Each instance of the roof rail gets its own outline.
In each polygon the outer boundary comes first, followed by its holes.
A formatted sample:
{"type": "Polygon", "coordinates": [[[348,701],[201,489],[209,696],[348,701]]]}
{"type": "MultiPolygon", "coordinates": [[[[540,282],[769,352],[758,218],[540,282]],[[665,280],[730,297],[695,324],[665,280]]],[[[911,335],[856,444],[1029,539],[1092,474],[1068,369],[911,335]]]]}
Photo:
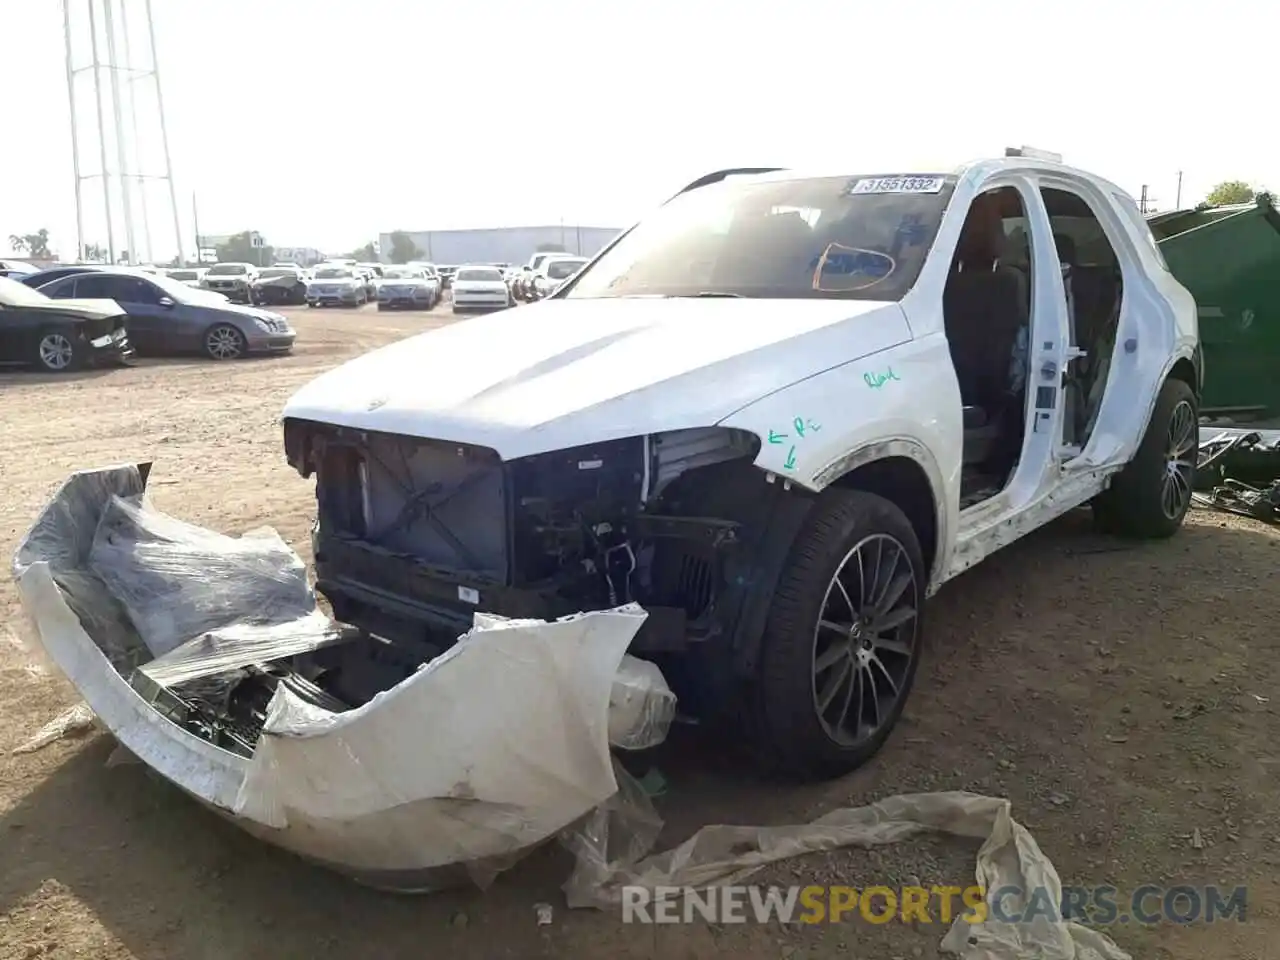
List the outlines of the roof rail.
{"type": "Polygon", "coordinates": [[[676,193],[671,199],[684,193],[719,182],[731,176],[761,174],[781,171],[787,169],[782,167],[744,167],[742,168],[728,168],[707,174],[695,180],[676,193]]]}

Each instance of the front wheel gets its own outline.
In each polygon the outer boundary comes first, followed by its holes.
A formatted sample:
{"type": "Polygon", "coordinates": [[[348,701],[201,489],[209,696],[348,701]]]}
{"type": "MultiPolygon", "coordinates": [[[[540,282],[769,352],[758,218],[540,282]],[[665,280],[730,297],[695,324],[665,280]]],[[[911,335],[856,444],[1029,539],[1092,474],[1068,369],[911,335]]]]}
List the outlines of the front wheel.
{"type": "Polygon", "coordinates": [[[41,332],[37,345],[36,362],[44,370],[55,373],[73,372],[82,365],[83,357],[80,338],[70,329],[50,329],[41,332]]]}
{"type": "Polygon", "coordinates": [[[1180,528],[1190,507],[1199,447],[1198,403],[1194,391],[1185,381],[1170,378],[1163,385],[1157,397],[1147,429],[1132,460],[1114,477],[1110,487],[1092,501],[1095,519],[1102,530],[1122,536],[1139,539],[1161,539],[1169,537],[1180,528]]]}
{"type": "Polygon", "coordinates": [[[206,333],[204,344],[206,354],[210,359],[222,361],[239,359],[247,355],[247,343],[243,333],[235,327],[229,324],[217,324],[206,333]]]}
{"type": "Polygon", "coordinates": [[[923,632],[923,609],[927,574],[916,533],[903,511],[885,498],[862,491],[833,490],[821,497],[791,550],[766,622],[755,710],[761,757],[769,771],[802,780],[830,779],[847,773],[869,760],[881,747],[900,716],[916,675],[923,632]]]}

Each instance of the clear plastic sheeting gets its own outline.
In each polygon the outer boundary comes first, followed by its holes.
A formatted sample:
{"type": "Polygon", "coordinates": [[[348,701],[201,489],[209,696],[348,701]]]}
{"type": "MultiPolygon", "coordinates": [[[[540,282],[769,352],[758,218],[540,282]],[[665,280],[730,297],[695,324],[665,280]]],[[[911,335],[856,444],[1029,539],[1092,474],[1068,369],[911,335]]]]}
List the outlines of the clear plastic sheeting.
{"type": "MultiPolygon", "coordinates": [[[[646,888],[653,897],[688,889],[739,884],[768,864],[802,855],[852,846],[869,847],[899,842],[929,831],[982,840],[975,873],[976,882],[991,895],[1014,887],[1029,896],[1042,889],[1051,905],[1062,903],[1061,881],[1054,867],[1027,830],[1012,818],[1010,801],[962,792],[898,795],[864,807],[835,810],[808,824],[765,827],[715,825],[704,827],[672,850],[648,856],[661,825],[638,783],[619,774],[619,792],[559,838],[575,856],[576,866],[564,888],[569,906],[618,910],[624,886],[646,888]]],[[[1001,922],[996,918],[1021,915],[1026,905],[1006,894],[1002,913],[991,910],[985,923],[968,924],[959,916],[942,941],[941,950],[967,960],[1130,960],[1130,956],[1102,933],[1074,922],[1040,915],[1025,923],[1001,922]]]]}
{"type": "Polygon", "coordinates": [[[625,654],[612,685],[609,707],[609,743],[615,747],[627,750],[642,750],[652,748],[665,740],[676,713],[676,698],[658,667],[650,662],[625,654]]]}
{"type": "Polygon", "coordinates": [[[250,755],[240,755],[170,719],[126,679],[142,664],[151,678],[190,687],[236,677],[241,662],[281,656],[333,634],[333,625],[317,614],[297,557],[273,535],[230,538],[164,516],[143,503],[146,468],[125,467],[76,473],[60,488],[20,544],[13,566],[18,589],[49,659],[65,673],[99,720],[133,756],[203,803],[258,837],[369,884],[403,892],[435,889],[469,879],[481,884],[616,794],[609,734],[628,744],[653,743],[664,737],[674,703],[660,672],[634,661],[621,670],[625,652],[647,615],[636,604],[547,622],[477,615],[474,628],[445,653],[363,705],[337,713],[301,696],[286,682],[275,686],[250,755]]]}
{"type": "Polygon", "coordinates": [[[279,623],[233,623],[224,627],[211,629],[141,666],[139,671],[159,685],[166,687],[189,685],[194,681],[225,676],[234,677],[241,668],[317,650],[347,638],[346,633],[320,610],[314,608],[310,613],[279,623]]]}
{"type": "MultiPolygon", "coordinates": [[[[88,558],[88,567],[123,605],[144,644],[155,657],[161,657],[193,638],[237,624],[280,625],[306,617],[317,608],[302,559],[272,530],[265,527],[235,538],[189,524],[154,509],[137,497],[112,496],[99,520],[88,558]]],[[[226,635],[222,651],[235,638],[226,635]]]]}

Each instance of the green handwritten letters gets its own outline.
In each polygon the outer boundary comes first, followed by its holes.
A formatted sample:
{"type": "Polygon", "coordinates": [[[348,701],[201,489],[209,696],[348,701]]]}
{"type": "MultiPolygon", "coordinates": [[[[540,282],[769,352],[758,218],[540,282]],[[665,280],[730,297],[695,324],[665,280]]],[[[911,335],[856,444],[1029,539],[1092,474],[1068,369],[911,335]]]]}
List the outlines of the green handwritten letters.
{"type": "MultiPolygon", "coordinates": [[[[792,428],[797,439],[804,440],[808,435],[821,431],[821,425],[816,423],[812,420],[802,417],[796,417],[792,422],[792,428]]],[[[789,443],[788,453],[783,464],[783,470],[794,471],[797,464],[797,443],[789,443]]],[[[770,428],[767,439],[768,443],[776,445],[782,445],[791,439],[792,435],[787,433],[780,433],[770,428]]]]}
{"type": "Polygon", "coordinates": [[[888,381],[901,381],[892,368],[888,368],[886,372],[882,373],[869,371],[865,373],[863,379],[867,386],[874,389],[878,389],[884,386],[888,381]]]}

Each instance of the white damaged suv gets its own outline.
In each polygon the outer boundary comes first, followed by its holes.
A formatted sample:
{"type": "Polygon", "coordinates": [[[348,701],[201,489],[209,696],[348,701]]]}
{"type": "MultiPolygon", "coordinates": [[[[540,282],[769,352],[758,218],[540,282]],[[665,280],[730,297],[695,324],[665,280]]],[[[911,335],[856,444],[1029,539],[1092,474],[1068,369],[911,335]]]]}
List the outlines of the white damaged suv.
{"type": "Polygon", "coordinates": [[[1168,537],[1181,525],[1191,499],[1202,370],[1194,300],[1169,272],[1133,200],[1114,184],[1025,149],[942,173],[804,175],[786,170],[727,170],[699,179],[620,237],[543,303],[458,323],[382,348],[323,375],[293,396],[283,414],[288,461],[318,483],[314,547],[318,584],[338,618],[369,631],[401,671],[430,659],[470,625],[474,611],[545,618],[636,601],[650,613],[631,651],[659,663],[689,712],[746,718],[759,755],[778,771],[804,778],[839,776],[875,753],[901,713],[921,657],[926,599],[946,581],[1055,517],[1090,502],[1103,526],[1124,536],[1168,537]]]}

